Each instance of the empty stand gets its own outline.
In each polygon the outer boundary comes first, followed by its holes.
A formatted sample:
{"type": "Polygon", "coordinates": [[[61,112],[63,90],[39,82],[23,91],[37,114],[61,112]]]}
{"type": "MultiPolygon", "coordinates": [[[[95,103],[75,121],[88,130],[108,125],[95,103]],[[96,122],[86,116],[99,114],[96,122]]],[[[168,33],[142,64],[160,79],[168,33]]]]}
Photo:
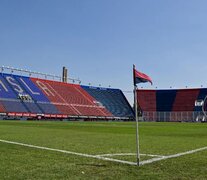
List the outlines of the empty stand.
{"type": "Polygon", "coordinates": [[[72,115],[81,116],[81,115],[88,116],[112,116],[110,115],[112,114],[102,107],[96,106],[98,105],[94,102],[97,101],[79,86],[80,85],[62,83],[53,81],[35,79],[33,78],[32,80],[44,93],[48,98],[58,109],[61,113],[72,115]]]}
{"type": "Polygon", "coordinates": [[[36,103],[42,111],[43,112],[46,114],[61,114],[59,110],[55,107],[56,106],[52,104],[47,102],[38,102],[36,103]]]}
{"type": "Polygon", "coordinates": [[[0,74],[0,93],[1,91],[0,96],[0,98],[11,99],[17,99],[17,96],[9,85],[7,81],[4,79],[3,74],[0,74]]]}
{"type": "Polygon", "coordinates": [[[156,91],[154,90],[137,90],[138,103],[142,111],[156,111],[156,91]]]}
{"type": "Polygon", "coordinates": [[[201,100],[205,98],[207,94],[207,89],[205,88],[203,89],[189,89],[169,90],[138,90],[138,102],[141,109],[146,112],[151,112],[149,111],[158,112],[186,112],[197,111],[201,111],[201,107],[195,107],[195,102],[197,99],[201,99],[201,100]]]}
{"type": "Polygon", "coordinates": [[[157,99],[156,101],[157,111],[163,112],[162,111],[166,112],[171,111],[172,111],[174,101],[175,101],[177,90],[158,90],[156,93],[156,99],[157,99]]]}
{"type": "Polygon", "coordinates": [[[96,99],[97,102],[95,103],[99,103],[102,105],[115,116],[118,117],[133,117],[133,111],[125,98],[123,94],[120,90],[116,89],[112,89],[98,88],[86,86],[82,86],[82,88],[86,91],[92,96],[96,99]]]}
{"type": "MultiPolygon", "coordinates": [[[[207,89],[205,88],[204,89],[200,89],[199,93],[196,100],[200,100],[201,99],[201,100],[204,100],[207,95],[207,89]]],[[[201,107],[196,107],[194,108],[195,111],[201,111],[202,110],[201,107]]],[[[205,107],[206,107],[206,106],[205,107]]],[[[206,109],[206,108],[205,108],[206,109]]]]}
{"type": "Polygon", "coordinates": [[[74,106],[70,106],[66,104],[63,104],[55,103],[55,105],[57,108],[59,112],[59,114],[63,113],[61,114],[66,114],[76,116],[81,115],[81,113],[75,108],[72,107],[74,106]]]}
{"type": "Polygon", "coordinates": [[[24,106],[20,100],[5,100],[1,101],[1,102],[5,108],[7,112],[28,112],[28,111],[25,106],[24,106]]]}
{"type": "Polygon", "coordinates": [[[198,100],[204,100],[207,94],[207,88],[202,88],[204,89],[189,89],[167,90],[138,90],[138,101],[141,109],[143,110],[144,118],[148,120],[149,121],[153,120],[154,121],[194,121],[196,120],[198,116],[203,116],[202,107],[195,107],[195,101],[198,100]]]}
{"type": "Polygon", "coordinates": [[[26,93],[30,95],[34,101],[39,102],[51,102],[48,99],[43,93],[32,81],[29,77],[17,76],[15,78],[21,86],[23,90],[24,89],[26,93]]]}
{"type": "Polygon", "coordinates": [[[24,102],[25,105],[30,113],[35,113],[40,114],[44,113],[37,105],[36,103],[32,102],[24,102]]]}
{"type": "Polygon", "coordinates": [[[0,112],[13,113],[20,113],[51,114],[75,116],[80,117],[85,116],[108,117],[133,117],[133,111],[125,97],[121,91],[117,89],[94,88],[72,84],[64,83],[55,81],[32,78],[21,76],[2,73],[0,76],[0,112]]]}
{"type": "MultiPolygon", "coordinates": [[[[5,82],[6,87],[8,87],[12,90],[7,94],[12,94],[14,98],[12,99],[15,101],[12,101],[13,103],[10,102],[10,100],[3,102],[5,105],[7,110],[8,108],[10,112],[12,110],[17,110],[12,112],[23,112],[38,113],[42,113],[42,112],[38,107],[32,100],[31,98],[31,101],[26,100],[26,101],[21,100],[19,95],[21,94],[23,97],[23,94],[26,95],[28,94],[28,92],[25,88],[25,87],[21,85],[17,79],[22,77],[5,74],[3,76],[5,80],[4,82],[5,82]],[[7,107],[9,106],[5,104],[12,104],[12,107],[7,107]],[[20,106],[17,108],[15,107],[20,106]]],[[[32,91],[31,88],[30,90],[32,91]]]]}
{"type": "Polygon", "coordinates": [[[0,101],[0,113],[2,113],[6,111],[2,103],[0,101]]]}
{"type": "Polygon", "coordinates": [[[199,94],[199,89],[181,89],[183,90],[178,90],[176,94],[175,102],[174,102],[172,111],[194,111],[195,105],[195,101],[197,98],[199,94]]]}

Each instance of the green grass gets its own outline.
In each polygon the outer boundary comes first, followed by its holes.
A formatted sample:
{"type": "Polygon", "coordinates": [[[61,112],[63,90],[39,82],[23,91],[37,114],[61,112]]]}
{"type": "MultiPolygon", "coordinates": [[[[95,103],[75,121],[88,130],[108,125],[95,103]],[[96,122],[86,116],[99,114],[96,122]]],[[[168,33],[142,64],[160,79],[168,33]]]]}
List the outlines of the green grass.
{"type": "MultiPolygon", "coordinates": [[[[171,159],[156,162],[139,167],[95,159],[60,153],[3,143],[0,142],[0,179],[207,179],[207,150],[193,154],[171,159]]],[[[136,153],[136,148],[135,123],[129,122],[61,122],[19,121],[0,121],[0,139],[47,147],[95,155],[102,154],[125,153],[136,153]]],[[[207,124],[193,123],[140,123],[140,153],[146,154],[169,155],[187,151],[207,146],[207,124]]],[[[136,162],[136,156],[114,156],[113,158],[136,162]]],[[[149,159],[150,157],[141,156],[141,160],[149,159]]]]}

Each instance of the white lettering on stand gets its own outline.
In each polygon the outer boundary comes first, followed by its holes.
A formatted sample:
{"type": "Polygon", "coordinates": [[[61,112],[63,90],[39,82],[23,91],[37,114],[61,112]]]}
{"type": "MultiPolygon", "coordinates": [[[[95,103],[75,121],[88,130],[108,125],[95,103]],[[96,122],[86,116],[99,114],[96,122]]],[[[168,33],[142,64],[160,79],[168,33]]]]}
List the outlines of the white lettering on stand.
{"type": "Polygon", "coordinates": [[[9,83],[13,86],[14,86],[14,90],[18,92],[19,93],[23,93],[24,92],[22,88],[15,82],[15,79],[10,76],[7,76],[6,78],[9,83]]]}
{"type": "Polygon", "coordinates": [[[40,95],[40,93],[38,92],[34,92],[27,84],[21,77],[20,80],[30,92],[34,95],[40,95]]]}
{"type": "Polygon", "coordinates": [[[36,81],[36,82],[41,89],[49,96],[51,96],[49,95],[55,96],[51,91],[45,84],[40,81],[36,81]]]}
{"type": "MultiPolygon", "coordinates": [[[[2,81],[0,79],[0,84],[7,93],[8,91],[8,90],[2,81]]],[[[0,90],[1,92],[1,87],[0,90]]]]}

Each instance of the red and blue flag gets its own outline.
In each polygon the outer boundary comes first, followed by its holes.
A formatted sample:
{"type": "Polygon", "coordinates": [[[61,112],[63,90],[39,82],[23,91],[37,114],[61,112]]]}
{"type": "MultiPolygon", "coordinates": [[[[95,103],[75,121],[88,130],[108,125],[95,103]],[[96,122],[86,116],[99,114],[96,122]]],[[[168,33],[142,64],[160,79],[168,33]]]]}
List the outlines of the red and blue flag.
{"type": "Polygon", "coordinates": [[[138,71],[134,68],[133,70],[134,78],[134,85],[138,84],[139,83],[143,83],[150,82],[152,86],[152,79],[147,75],[143,73],[138,71]]]}

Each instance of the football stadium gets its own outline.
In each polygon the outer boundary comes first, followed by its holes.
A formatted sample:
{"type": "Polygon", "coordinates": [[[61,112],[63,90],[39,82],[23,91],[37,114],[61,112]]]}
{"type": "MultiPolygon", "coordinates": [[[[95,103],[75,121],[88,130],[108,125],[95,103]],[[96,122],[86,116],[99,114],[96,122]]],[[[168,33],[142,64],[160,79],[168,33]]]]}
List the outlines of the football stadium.
{"type": "MultiPolygon", "coordinates": [[[[11,74],[1,73],[0,79],[1,85],[1,100],[0,111],[3,118],[18,118],[46,119],[57,118],[61,119],[94,120],[100,119],[107,120],[133,120],[133,111],[122,91],[118,89],[113,89],[84,86],[76,84],[67,83],[67,74],[64,73],[68,70],[64,68],[62,82],[51,80],[47,80],[48,76],[42,73],[41,74],[46,76],[46,79],[22,76],[11,74]]],[[[2,71],[7,70],[15,71],[15,68],[1,67],[2,71]]],[[[23,70],[16,70],[20,72],[26,72],[23,70]]],[[[29,72],[31,76],[33,72],[29,72]]]]}
{"type": "MultiPolygon", "coordinates": [[[[87,86],[79,84],[79,80],[72,79],[73,83],[68,82],[67,68],[63,67],[63,76],[59,77],[41,73],[29,72],[25,70],[2,66],[0,77],[0,102],[1,122],[0,131],[1,167],[1,177],[8,179],[18,178],[23,179],[71,179],[88,179],[92,178],[121,179],[133,179],[137,177],[154,179],[158,178],[164,179],[184,177],[188,179],[206,179],[206,172],[207,138],[206,130],[207,126],[205,114],[207,89],[187,89],[153,90],[136,89],[136,102],[137,112],[132,108],[124,94],[120,89],[87,86]],[[139,135],[136,128],[135,119],[139,125],[139,135]]],[[[135,84],[150,81],[142,74],[135,75],[135,84]]]]}
{"type": "Polygon", "coordinates": [[[201,0],[78,0],[0,0],[0,180],[174,180],[207,180],[207,87],[205,75],[207,71],[207,22],[207,1],[201,0]]]}

